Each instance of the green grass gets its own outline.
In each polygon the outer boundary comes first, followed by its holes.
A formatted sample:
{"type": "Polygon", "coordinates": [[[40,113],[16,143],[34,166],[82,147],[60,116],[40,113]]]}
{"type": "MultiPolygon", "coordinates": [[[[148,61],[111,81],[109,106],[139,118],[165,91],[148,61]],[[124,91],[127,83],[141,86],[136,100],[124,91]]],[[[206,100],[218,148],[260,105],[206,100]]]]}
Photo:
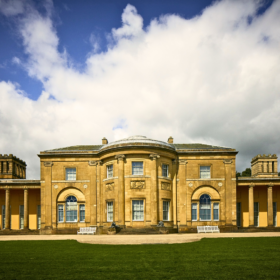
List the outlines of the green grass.
{"type": "Polygon", "coordinates": [[[193,243],[165,245],[102,245],[82,244],[75,241],[0,241],[0,279],[187,279],[280,279],[280,238],[275,237],[261,238],[236,238],[206,239],[193,243]]]}

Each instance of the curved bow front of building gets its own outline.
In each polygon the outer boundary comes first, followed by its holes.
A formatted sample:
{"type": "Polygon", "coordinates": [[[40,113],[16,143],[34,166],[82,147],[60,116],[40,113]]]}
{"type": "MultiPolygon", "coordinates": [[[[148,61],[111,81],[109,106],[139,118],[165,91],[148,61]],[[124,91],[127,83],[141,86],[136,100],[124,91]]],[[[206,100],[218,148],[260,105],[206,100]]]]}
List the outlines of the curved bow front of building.
{"type": "Polygon", "coordinates": [[[202,144],[175,144],[171,136],[167,142],[150,139],[144,136],[135,136],[109,143],[104,137],[101,145],[75,146],[39,152],[41,175],[40,180],[25,180],[25,163],[14,157],[1,156],[0,182],[1,230],[40,229],[41,234],[76,232],[79,227],[97,227],[99,233],[106,233],[113,221],[123,230],[154,229],[161,220],[171,232],[194,232],[199,225],[218,225],[221,231],[232,231],[240,228],[277,226],[277,206],[280,202],[280,191],[277,197],[280,180],[277,171],[277,155],[259,155],[252,160],[252,176],[236,179],[236,149],[202,144]]]}

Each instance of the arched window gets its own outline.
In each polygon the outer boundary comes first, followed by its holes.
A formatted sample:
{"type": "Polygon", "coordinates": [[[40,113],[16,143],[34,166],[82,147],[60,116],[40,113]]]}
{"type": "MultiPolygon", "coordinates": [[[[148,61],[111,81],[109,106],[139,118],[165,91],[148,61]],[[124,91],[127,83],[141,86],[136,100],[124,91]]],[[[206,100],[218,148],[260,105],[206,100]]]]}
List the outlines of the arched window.
{"type": "Polygon", "coordinates": [[[76,197],[72,196],[68,196],[66,200],[66,222],[77,222],[77,201],[76,197]]]}
{"type": "Polygon", "coordinates": [[[203,194],[200,198],[200,220],[204,221],[208,221],[211,220],[211,199],[209,195],[205,194],[203,194]]]}

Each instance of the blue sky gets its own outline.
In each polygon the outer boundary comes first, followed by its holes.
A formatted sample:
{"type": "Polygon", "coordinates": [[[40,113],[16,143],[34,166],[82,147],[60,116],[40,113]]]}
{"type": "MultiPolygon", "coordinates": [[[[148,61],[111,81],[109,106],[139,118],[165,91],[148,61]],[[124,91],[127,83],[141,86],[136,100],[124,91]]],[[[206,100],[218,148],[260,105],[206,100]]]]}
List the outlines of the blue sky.
{"type": "Polygon", "coordinates": [[[173,135],[175,143],[202,143],[232,147],[239,151],[237,168],[240,172],[250,165],[250,159],[258,154],[280,153],[279,141],[280,129],[280,93],[280,1],[237,0],[203,1],[105,1],[0,0],[0,149],[0,153],[13,154],[27,161],[29,178],[39,178],[38,152],[44,150],[73,145],[100,144],[103,137],[107,137],[109,142],[133,135],[142,135],[164,141],[173,135]]]}

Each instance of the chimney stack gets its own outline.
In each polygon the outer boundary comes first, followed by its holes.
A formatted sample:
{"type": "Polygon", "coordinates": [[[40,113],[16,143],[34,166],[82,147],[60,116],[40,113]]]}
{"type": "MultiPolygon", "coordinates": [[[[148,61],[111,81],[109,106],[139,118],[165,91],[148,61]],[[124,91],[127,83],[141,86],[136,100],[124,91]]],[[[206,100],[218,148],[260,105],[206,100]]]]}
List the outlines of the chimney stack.
{"type": "Polygon", "coordinates": [[[102,143],[103,145],[108,144],[108,140],[104,137],[103,136],[102,143]]]}
{"type": "Polygon", "coordinates": [[[173,144],[173,137],[171,135],[168,139],[168,143],[173,144]]]}

